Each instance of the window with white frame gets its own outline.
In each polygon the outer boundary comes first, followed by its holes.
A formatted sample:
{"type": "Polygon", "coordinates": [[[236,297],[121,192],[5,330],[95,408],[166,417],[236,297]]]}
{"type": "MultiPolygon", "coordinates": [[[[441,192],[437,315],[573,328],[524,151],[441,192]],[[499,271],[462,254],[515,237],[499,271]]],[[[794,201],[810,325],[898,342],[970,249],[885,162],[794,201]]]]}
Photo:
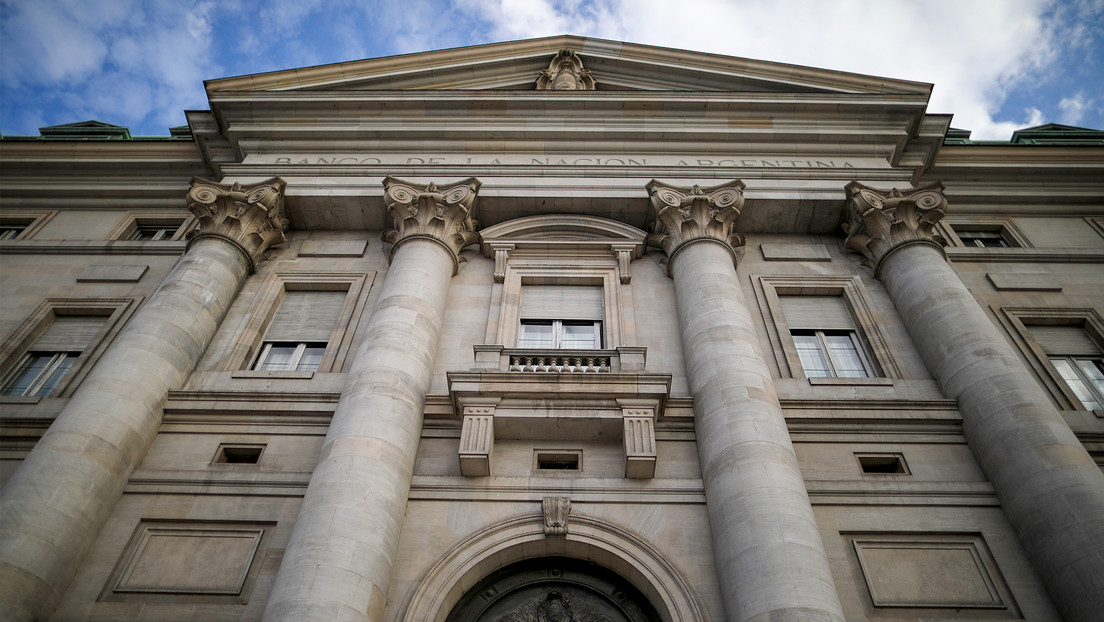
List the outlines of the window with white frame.
{"type": "Polygon", "coordinates": [[[179,228],[181,223],[173,224],[149,224],[145,225],[141,224],[136,225],[134,229],[126,239],[133,241],[154,241],[171,240],[179,228]]]}
{"type": "Polygon", "coordinates": [[[574,285],[523,285],[519,315],[520,322],[517,347],[536,349],[599,349],[603,348],[602,321],[604,317],[604,295],[602,286],[574,285]]]}
{"type": "Polygon", "coordinates": [[[317,371],[322,360],[348,294],[348,290],[290,290],[285,292],[277,310],[266,330],[252,369],[260,371],[317,371]]]}
{"type": "Polygon", "coordinates": [[[1081,403],[1082,407],[1088,410],[1104,409],[1104,351],[1081,326],[1071,325],[1027,325],[1028,330],[1033,338],[1043,350],[1057,374],[1081,403]]]}
{"type": "Polygon", "coordinates": [[[50,395],[70,370],[81,355],[93,342],[109,318],[103,315],[90,316],[57,316],[26,351],[5,378],[0,392],[3,396],[16,397],[45,397],[50,395]]]}
{"type": "Polygon", "coordinates": [[[802,370],[806,377],[864,378],[878,376],[877,372],[861,341],[842,296],[821,296],[785,295],[779,297],[787,326],[796,349],[802,370]]]}

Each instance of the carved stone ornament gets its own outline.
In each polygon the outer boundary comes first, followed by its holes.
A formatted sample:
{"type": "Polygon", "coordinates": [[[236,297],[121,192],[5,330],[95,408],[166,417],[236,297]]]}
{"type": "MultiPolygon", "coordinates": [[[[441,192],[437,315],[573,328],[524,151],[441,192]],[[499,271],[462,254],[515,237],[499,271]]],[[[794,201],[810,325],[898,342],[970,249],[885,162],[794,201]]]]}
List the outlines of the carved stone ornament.
{"type": "Polygon", "coordinates": [[[551,61],[548,69],[542,71],[538,77],[536,83],[536,90],[595,90],[596,82],[589,71],[583,68],[582,60],[574,50],[562,49],[551,61]]]}
{"type": "Polygon", "coordinates": [[[450,250],[454,264],[454,275],[458,268],[458,254],[461,249],[480,240],[471,213],[481,182],[474,177],[440,187],[433,183],[422,185],[400,180],[389,176],[383,181],[387,206],[395,228],[384,232],[382,240],[395,245],[390,254],[405,240],[416,237],[433,239],[450,250]]]}
{"type": "Polygon", "coordinates": [[[544,497],[542,501],[542,510],[544,525],[544,532],[546,536],[563,536],[567,534],[568,528],[568,519],[571,507],[570,497],[562,496],[549,497],[544,497]]]}
{"type": "Polygon", "coordinates": [[[272,178],[259,183],[243,185],[238,183],[227,185],[196,177],[187,196],[189,210],[198,219],[198,227],[188,235],[189,248],[195,240],[205,237],[216,237],[226,240],[240,249],[248,259],[252,271],[267,249],[284,241],[288,222],[284,214],[284,191],[287,183],[278,177],[272,178]]]}
{"type": "Polygon", "coordinates": [[[848,198],[847,209],[847,222],[843,227],[848,236],[846,240],[846,247],[861,253],[876,263],[875,271],[885,257],[896,249],[908,244],[919,243],[931,244],[941,251],[946,241],[934,231],[935,224],[944,217],[947,205],[942,183],[938,182],[924,186],[902,190],[894,189],[887,192],[871,188],[857,182],[851,182],[846,188],[848,198]]]}
{"type": "Polygon", "coordinates": [[[591,605],[586,602],[575,602],[565,594],[557,590],[550,590],[541,598],[529,600],[520,604],[512,610],[501,617],[497,618],[498,622],[611,622],[609,617],[592,609],[591,605]]]}
{"type": "Polygon", "coordinates": [[[695,185],[689,188],[672,186],[653,180],[646,185],[656,217],[651,224],[653,231],[646,240],[649,245],[661,247],[670,258],[686,243],[700,239],[713,239],[733,248],[744,245],[744,237],[733,231],[733,223],[739,215],[744,202],[743,191],[745,184],[738,180],[715,186],[704,188],[695,185]]]}

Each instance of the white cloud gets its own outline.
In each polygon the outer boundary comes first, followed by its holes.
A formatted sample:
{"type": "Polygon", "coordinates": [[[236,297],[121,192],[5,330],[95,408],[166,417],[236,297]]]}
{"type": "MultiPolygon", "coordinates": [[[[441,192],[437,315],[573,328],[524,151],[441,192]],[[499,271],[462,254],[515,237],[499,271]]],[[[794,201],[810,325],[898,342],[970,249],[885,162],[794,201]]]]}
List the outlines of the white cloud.
{"type": "Polygon", "coordinates": [[[1087,98],[1083,92],[1078,92],[1074,96],[1061,99],[1058,105],[1061,112],[1060,122],[1069,125],[1075,125],[1079,124],[1094,102],[1087,98]]]}
{"type": "Polygon", "coordinates": [[[490,4],[479,0],[458,0],[493,24],[495,37],[512,39],[563,33],[580,34],[927,82],[936,84],[929,110],[955,113],[954,126],[973,130],[975,139],[1007,138],[1012,128],[1022,126],[1017,119],[995,120],[1008,88],[1054,60],[1057,31],[1044,19],[1049,3],[1045,0],[929,0],[925,2],[842,0],[831,2],[752,0],[737,3],[712,0],[596,0],[592,3],[554,3],[547,0],[499,0],[490,4]]]}

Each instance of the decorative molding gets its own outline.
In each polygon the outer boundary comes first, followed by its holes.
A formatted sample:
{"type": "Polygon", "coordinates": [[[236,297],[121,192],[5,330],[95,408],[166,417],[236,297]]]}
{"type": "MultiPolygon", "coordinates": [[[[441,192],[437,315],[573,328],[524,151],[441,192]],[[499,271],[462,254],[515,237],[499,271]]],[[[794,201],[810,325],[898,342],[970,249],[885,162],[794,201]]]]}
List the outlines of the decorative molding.
{"type": "Polygon", "coordinates": [[[481,182],[473,177],[441,187],[432,182],[426,185],[416,184],[388,176],[383,181],[388,212],[394,222],[394,229],[385,231],[382,240],[395,245],[391,251],[391,257],[402,241],[414,238],[432,239],[449,250],[454,264],[454,276],[458,269],[458,253],[464,247],[480,240],[471,213],[481,182]]]}
{"type": "Polygon", "coordinates": [[[494,254],[495,262],[493,276],[495,282],[501,283],[505,281],[506,268],[510,252],[515,248],[515,244],[490,244],[494,254]]]}
{"type": "Polygon", "coordinates": [[[631,282],[630,264],[636,251],[636,245],[622,244],[611,244],[610,247],[615,254],[617,259],[620,280],[622,284],[627,284],[631,282]]]}
{"type": "Polygon", "coordinates": [[[582,60],[575,51],[568,49],[561,49],[551,61],[547,69],[541,71],[536,81],[536,90],[596,90],[596,82],[590,72],[583,67],[582,60]]]}
{"type": "Polygon", "coordinates": [[[490,476],[490,459],[494,443],[494,412],[499,399],[495,398],[482,399],[472,398],[471,403],[464,406],[459,447],[459,458],[461,474],[468,477],[490,476]]]}
{"type": "Polygon", "coordinates": [[[845,189],[848,197],[844,229],[847,234],[846,246],[860,253],[875,262],[875,272],[885,257],[897,249],[913,243],[926,243],[936,247],[941,254],[946,241],[934,231],[935,226],[944,215],[947,205],[941,182],[904,190],[894,189],[883,191],[868,187],[858,182],[850,182],[845,189]]]}
{"type": "Polygon", "coordinates": [[[704,188],[697,185],[688,188],[673,186],[654,180],[646,185],[655,215],[651,224],[654,231],[647,238],[648,245],[661,247],[670,259],[684,245],[692,241],[703,239],[718,241],[731,250],[744,244],[743,236],[733,231],[733,223],[739,215],[744,202],[743,190],[746,184],[739,180],[704,188]]]}
{"type": "Polygon", "coordinates": [[[565,496],[547,496],[542,499],[542,513],[544,525],[544,532],[546,536],[565,536],[568,532],[568,520],[571,508],[571,502],[569,497],[565,496]]]}
{"type": "Polygon", "coordinates": [[[623,441],[626,459],[625,470],[625,477],[632,479],[651,479],[655,477],[656,459],[655,415],[658,404],[655,400],[618,399],[624,421],[623,441]]]}
{"type": "Polygon", "coordinates": [[[188,248],[199,238],[214,237],[225,239],[245,254],[252,272],[265,253],[272,245],[284,242],[288,222],[284,212],[284,191],[287,183],[277,176],[259,183],[242,186],[237,182],[227,185],[196,177],[188,194],[188,208],[198,221],[198,228],[188,234],[188,248]]]}

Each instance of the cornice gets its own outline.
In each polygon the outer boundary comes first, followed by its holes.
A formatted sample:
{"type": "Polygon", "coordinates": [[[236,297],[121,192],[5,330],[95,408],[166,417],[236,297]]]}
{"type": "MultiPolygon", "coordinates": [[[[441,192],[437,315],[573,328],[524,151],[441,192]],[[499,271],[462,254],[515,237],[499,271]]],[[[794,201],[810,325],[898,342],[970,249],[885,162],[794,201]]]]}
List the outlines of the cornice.
{"type": "Polygon", "coordinates": [[[547,37],[425,52],[206,81],[205,85],[209,94],[233,90],[323,89],[377,80],[429,73],[428,81],[441,78],[437,74],[460,69],[466,74],[481,66],[499,64],[508,71],[535,63],[537,71],[545,68],[553,55],[563,48],[579,53],[585,63],[599,65],[604,62],[651,65],[654,72],[665,70],[716,75],[735,82],[746,80],[795,88],[821,88],[841,91],[918,93],[929,97],[933,85],[922,83],[751,59],[569,35],[547,37]]]}

